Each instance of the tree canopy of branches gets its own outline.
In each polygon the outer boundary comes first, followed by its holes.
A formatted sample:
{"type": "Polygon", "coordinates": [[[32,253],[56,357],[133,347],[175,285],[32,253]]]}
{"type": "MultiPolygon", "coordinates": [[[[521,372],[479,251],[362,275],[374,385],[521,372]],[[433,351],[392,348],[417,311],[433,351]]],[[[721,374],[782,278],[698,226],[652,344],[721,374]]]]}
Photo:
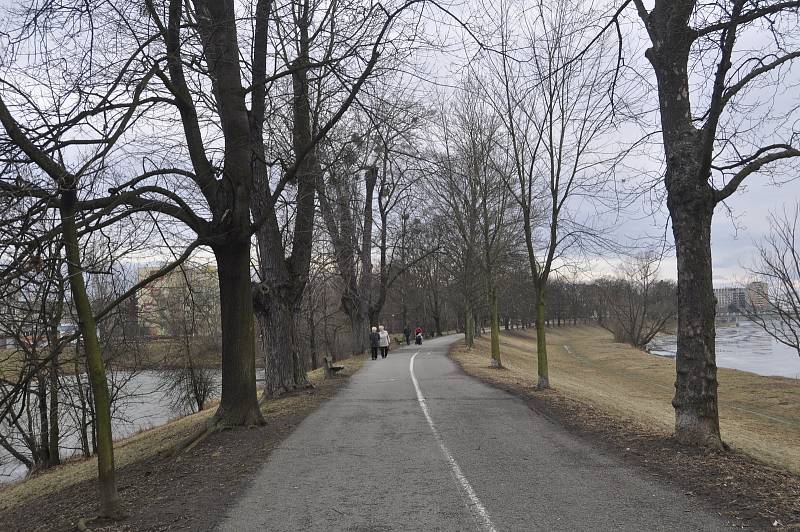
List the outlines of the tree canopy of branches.
{"type": "MultiPolygon", "coordinates": [[[[176,236],[194,235],[174,261],[155,276],[176,267],[201,246],[209,248],[216,260],[220,295],[222,375],[222,397],[210,428],[263,423],[256,398],[251,255],[252,233],[261,230],[262,289],[291,311],[285,300],[297,301],[307,278],[316,183],[314,148],[346,111],[377,63],[395,22],[419,0],[387,4],[337,3],[337,9],[321,9],[314,36],[322,34],[316,47],[311,47],[312,18],[319,7],[307,1],[286,6],[267,0],[238,5],[232,1],[147,0],[141,3],[35,2],[10,8],[0,80],[0,119],[6,134],[2,139],[3,169],[0,190],[5,197],[36,199],[33,210],[58,209],[71,289],[88,358],[101,435],[99,468],[103,514],[116,515],[121,510],[113,479],[113,456],[103,361],[96,335],[96,320],[86,295],[80,240],[88,232],[123,220],[135,212],[145,212],[176,236]],[[311,123],[308,77],[338,62],[347,63],[350,76],[339,76],[344,95],[334,113],[311,123]],[[292,109],[288,127],[291,149],[271,160],[265,144],[280,140],[265,126],[282,118],[283,101],[292,109]],[[291,254],[287,260],[276,209],[286,201],[298,210],[291,254]],[[343,44],[338,35],[325,35],[323,28],[339,29],[339,22],[352,26],[343,44]],[[284,80],[292,80],[288,97],[278,93],[284,80]],[[296,185],[296,194],[288,198],[288,189],[296,185]]],[[[293,386],[305,378],[293,350],[274,349],[269,391],[293,386]]],[[[15,259],[17,266],[35,251],[27,247],[15,259]]]]}
{"type": "Polygon", "coordinates": [[[492,366],[501,368],[497,292],[498,275],[501,267],[514,249],[516,225],[513,216],[509,191],[505,184],[510,168],[510,160],[502,148],[503,138],[500,120],[491,108],[484,103],[479,94],[479,81],[471,76],[464,83],[458,97],[450,108],[446,108],[444,112],[452,115],[452,120],[443,115],[442,134],[445,149],[440,160],[435,185],[442,207],[451,214],[450,226],[457,243],[451,247],[463,268],[466,327],[465,332],[467,346],[472,345],[476,291],[480,290],[478,276],[482,272],[490,317],[492,366]]]}

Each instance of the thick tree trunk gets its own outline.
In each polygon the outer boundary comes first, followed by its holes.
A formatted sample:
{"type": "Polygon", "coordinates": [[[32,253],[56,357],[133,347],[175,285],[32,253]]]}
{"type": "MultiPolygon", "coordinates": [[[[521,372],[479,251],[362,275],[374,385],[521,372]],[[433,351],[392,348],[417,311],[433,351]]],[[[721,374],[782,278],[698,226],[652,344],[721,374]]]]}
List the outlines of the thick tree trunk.
{"type": "Polygon", "coordinates": [[[545,320],[545,292],[544,287],[536,287],[536,322],[535,322],[537,342],[537,367],[538,379],[537,388],[549,388],[548,360],[547,355],[546,333],[545,320]]]}
{"type": "Polygon", "coordinates": [[[668,202],[672,219],[678,268],[678,319],[675,396],[672,403],[676,411],[675,429],[677,439],[683,443],[722,449],[717,402],[717,369],[715,359],[715,319],[716,303],[712,282],[711,239],[711,226],[714,204],[709,194],[698,194],[691,198],[683,198],[675,194],[668,202]]]}
{"type": "Polygon", "coordinates": [[[297,321],[299,317],[299,310],[296,304],[286,304],[286,297],[273,297],[269,303],[269,309],[265,312],[257,312],[257,322],[264,342],[266,355],[264,359],[265,371],[265,397],[273,397],[302,388],[308,387],[308,383],[297,334],[297,321]]]}
{"type": "Polygon", "coordinates": [[[489,290],[490,324],[491,363],[491,366],[497,368],[503,368],[500,356],[500,341],[499,337],[500,331],[498,307],[496,289],[492,286],[489,290]]]}
{"type": "Polygon", "coordinates": [[[666,164],[665,181],[668,205],[672,221],[678,267],[678,318],[675,395],[673,401],[676,414],[676,438],[686,444],[721,448],[717,403],[717,388],[715,354],[715,298],[713,293],[710,230],[715,203],[713,187],[708,182],[714,144],[707,142],[709,131],[696,128],[693,119],[689,86],[689,60],[691,48],[697,36],[689,24],[694,8],[692,2],[658,2],[646,21],[653,46],[644,53],[652,65],[658,82],[659,105],[666,164]]]}
{"type": "Polygon", "coordinates": [[[255,78],[263,81],[253,91],[253,110],[250,115],[251,139],[255,141],[255,156],[252,160],[256,198],[250,205],[256,219],[266,219],[257,234],[260,258],[261,285],[256,287],[255,302],[256,320],[262,341],[261,346],[266,378],[265,397],[273,397],[285,392],[308,386],[301,345],[297,334],[300,304],[308,280],[314,225],[316,183],[322,172],[313,147],[307,70],[309,41],[307,13],[295,21],[299,32],[299,54],[293,63],[292,86],[292,146],[295,157],[301,158],[295,178],[297,187],[296,204],[290,256],[286,257],[286,245],[271,198],[270,174],[267,167],[263,135],[266,92],[263,80],[266,75],[266,34],[270,13],[269,2],[258,4],[256,33],[258,38],[254,48],[253,66],[255,78]]]}
{"type": "Polygon", "coordinates": [[[255,383],[255,345],[253,321],[253,302],[250,275],[250,240],[242,238],[238,241],[234,239],[226,245],[214,246],[213,250],[217,261],[220,298],[222,343],[222,397],[214,418],[213,423],[221,427],[258,425],[264,423],[258,404],[255,383]]]}
{"type": "Polygon", "coordinates": [[[354,356],[363,354],[366,350],[368,345],[367,341],[370,329],[370,325],[367,317],[363,315],[360,311],[357,311],[348,315],[351,324],[352,352],[354,356]]]}
{"type": "Polygon", "coordinates": [[[62,204],[61,209],[62,227],[70,287],[84,346],[95,409],[99,496],[100,500],[100,515],[115,518],[122,514],[122,505],[116,488],[109,390],[106,378],[106,369],[97,335],[97,327],[88,296],[81,266],[80,250],[75,220],[75,211],[76,193],[73,188],[62,192],[62,204]]]}

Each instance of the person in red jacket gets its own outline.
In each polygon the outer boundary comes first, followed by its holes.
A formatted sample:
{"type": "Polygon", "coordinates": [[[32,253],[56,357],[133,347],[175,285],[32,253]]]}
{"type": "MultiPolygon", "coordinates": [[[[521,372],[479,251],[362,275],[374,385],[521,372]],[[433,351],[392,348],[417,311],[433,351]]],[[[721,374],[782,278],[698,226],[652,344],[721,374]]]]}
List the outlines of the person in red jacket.
{"type": "Polygon", "coordinates": [[[421,345],[424,334],[424,330],[419,326],[415,329],[415,342],[417,345],[421,345]]]}

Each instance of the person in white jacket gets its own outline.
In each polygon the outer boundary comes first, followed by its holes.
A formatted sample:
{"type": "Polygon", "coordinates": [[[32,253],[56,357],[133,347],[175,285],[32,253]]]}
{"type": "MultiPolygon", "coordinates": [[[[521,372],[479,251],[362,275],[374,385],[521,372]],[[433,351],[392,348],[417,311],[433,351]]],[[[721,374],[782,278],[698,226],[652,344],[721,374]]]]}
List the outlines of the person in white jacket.
{"type": "Polygon", "coordinates": [[[388,352],[390,341],[389,333],[385,329],[383,325],[379,325],[379,334],[380,338],[379,345],[382,359],[388,357],[388,352]]]}

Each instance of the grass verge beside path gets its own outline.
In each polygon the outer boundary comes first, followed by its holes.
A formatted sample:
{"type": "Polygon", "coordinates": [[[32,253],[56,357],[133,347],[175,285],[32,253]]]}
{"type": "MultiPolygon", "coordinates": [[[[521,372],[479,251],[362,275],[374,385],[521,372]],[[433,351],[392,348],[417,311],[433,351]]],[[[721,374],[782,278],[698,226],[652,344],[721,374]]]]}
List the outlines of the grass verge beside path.
{"type": "MultiPolygon", "coordinates": [[[[172,458],[171,453],[175,446],[202,428],[214,411],[210,409],[140,433],[115,444],[118,489],[130,516],[124,521],[91,525],[92,530],[211,530],[226,509],[247,486],[247,480],[268,458],[270,453],[303,419],[337,391],[363,364],[365,356],[339,361],[346,368],[335,379],[325,379],[322,368],[308,374],[314,388],[284,396],[261,404],[266,426],[222,431],[208,437],[191,450],[172,458]]],[[[95,516],[98,510],[96,492],[96,460],[90,459],[66,464],[47,472],[0,490],[0,527],[4,530],[74,530],[79,519],[95,516]]]]}
{"type": "Polygon", "coordinates": [[[674,360],[658,357],[615,342],[606,330],[589,326],[548,329],[548,357],[552,390],[535,390],[536,374],[535,333],[531,331],[508,331],[501,335],[501,357],[505,370],[490,369],[488,339],[478,339],[475,349],[469,351],[459,344],[454,345],[451,355],[466,372],[525,398],[533,408],[555,419],[569,428],[600,442],[623,454],[625,459],[642,464],[652,473],[676,483],[692,495],[701,496],[722,513],[742,520],[752,526],[800,526],[800,382],[794,379],[760,376],[736,370],[718,369],[722,438],[735,450],[726,454],[687,449],[671,439],[675,413],[670,403],[674,389],[674,360]]]}

